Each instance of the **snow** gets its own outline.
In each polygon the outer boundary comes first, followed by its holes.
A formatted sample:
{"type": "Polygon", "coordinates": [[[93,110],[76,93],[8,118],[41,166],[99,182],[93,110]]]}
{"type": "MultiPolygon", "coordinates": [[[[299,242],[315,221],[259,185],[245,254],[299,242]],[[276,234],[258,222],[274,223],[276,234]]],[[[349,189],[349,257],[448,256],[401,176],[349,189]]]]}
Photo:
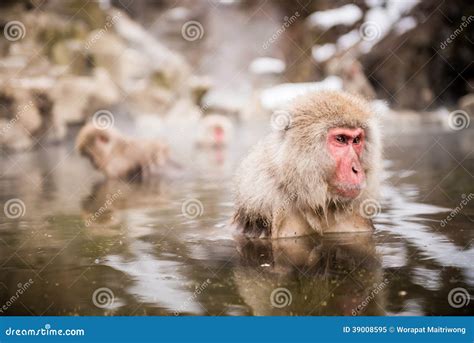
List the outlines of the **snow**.
{"type": "Polygon", "coordinates": [[[357,21],[361,19],[363,14],[360,8],[353,4],[349,4],[344,6],[334,9],[323,11],[318,11],[310,15],[307,20],[310,26],[317,27],[324,29],[329,29],[337,25],[342,25],[349,26],[354,25],[357,21]]]}
{"type": "Polygon", "coordinates": [[[191,15],[191,11],[188,9],[184,7],[175,7],[165,12],[166,16],[173,20],[179,21],[180,20],[184,20],[188,19],[191,15]]]}
{"type": "Polygon", "coordinates": [[[416,27],[417,23],[414,17],[410,16],[408,17],[402,18],[395,26],[395,31],[400,35],[408,31],[409,31],[415,27],[416,27]]]}
{"type": "Polygon", "coordinates": [[[254,74],[280,74],[285,70],[286,66],[285,62],[279,59],[267,57],[261,57],[263,58],[258,58],[252,61],[250,65],[249,70],[254,74]]]}
{"type": "MultiPolygon", "coordinates": [[[[360,42],[359,51],[363,53],[367,53],[382,39],[392,30],[400,35],[413,29],[417,24],[416,18],[410,16],[406,16],[415,6],[419,4],[419,0],[408,1],[390,0],[366,0],[366,3],[369,8],[364,17],[364,21],[359,28],[353,30],[339,37],[335,45],[330,43],[320,46],[314,46],[312,52],[313,58],[318,62],[324,62],[339,52],[344,52],[360,42]]],[[[351,4],[335,9],[316,12],[307,18],[311,25],[327,29],[336,25],[344,24],[348,26],[353,25],[362,17],[362,11],[356,5],[351,4]]]]}
{"type": "Polygon", "coordinates": [[[348,49],[358,43],[361,39],[360,35],[358,30],[353,30],[343,35],[338,38],[337,43],[338,49],[343,51],[348,49]]]}
{"type": "Polygon", "coordinates": [[[333,57],[337,50],[335,44],[333,44],[327,43],[329,44],[320,45],[316,45],[312,47],[312,55],[315,61],[318,62],[324,62],[333,57]]]}
{"type": "Polygon", "coordinates": [[[298,96],[311,92],[323,90],[341,90],[343,85],[342,80],[336,76],[330,76],[319,82],[293,83],[288,83],[282,84],[263,90],[260,97],[261,104],[264,109],[272,111],[285,107],[292,100],[298,96]]]}
{"type": "Polygon", "coordinates": [[[397,23],[400,20],[401,23],[399,29],[402,33],[414,27],[416,23],[414,19],[401,20],[400,18],[407,13],[419,3],[419,0],[409,1],[388,0],[385,7],[375,5],[367,11],[364,19],[364,23],[360,26],[370,28],[370,39],[364,39],[361,50],[365,53],[369,52],[373,46],[383,38],[397,23]]]}

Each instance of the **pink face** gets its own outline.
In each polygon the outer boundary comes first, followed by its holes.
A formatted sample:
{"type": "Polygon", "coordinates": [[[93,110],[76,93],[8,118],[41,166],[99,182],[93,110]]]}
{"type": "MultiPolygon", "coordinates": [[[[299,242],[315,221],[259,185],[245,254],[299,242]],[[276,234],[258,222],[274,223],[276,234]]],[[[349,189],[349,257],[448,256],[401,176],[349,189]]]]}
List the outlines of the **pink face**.
{"type": "Polygon", "coordinates": [[[335,171],[330,182],[331,187],[335,193],[345,198],[354,198],[358,196],[365,182],[365,174],[360,162],[360,159],[364,148],[365,134],[364,130],[360,128],[353,129],[349,128],[333,128],[328,131],[327,140],[327,146],[329,153],[335,164],[335,171]]]}

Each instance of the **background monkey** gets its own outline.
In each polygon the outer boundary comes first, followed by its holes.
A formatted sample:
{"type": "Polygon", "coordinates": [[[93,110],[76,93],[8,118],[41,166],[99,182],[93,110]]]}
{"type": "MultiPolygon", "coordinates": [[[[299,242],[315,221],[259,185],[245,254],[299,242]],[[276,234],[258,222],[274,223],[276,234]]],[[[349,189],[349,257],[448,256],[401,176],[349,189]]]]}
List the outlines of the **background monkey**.
{"type": "Polygon", "coordinates": [[[109,178],[117,178],[135,180],[150,177],[148,176],[161,174],[166,164],[170,162],[168,146],[159,140],[154,140],[136,139],[124,136],[116,130],[111,128],[105,129],[100,129],[91,124],[86,124],[80,131],[76,140],[76,147],[79,152],[90,160],[94,167],[102,172],[109,178]]]}
{"type": "Polygon", "coordinates": [[[198,128],[197,145],[201,147],[212,148],[219,148],[227,146],[232,139],[233,135],[233,124],[231,120],[223,115],[215,114],[211,114],[203,117],[200,121],[198,128]]]}
{"type": "Polygon", "coordinates": [[[358,212],[364,200],[376,197],[379,184],[379,174],[381,167],[381,146],[377,119],[367,101],[355,96],[343,92],[325,91],[298,97],[290,108],[288,115],[288,124],[283,130],[274,132],[261,141],[243,162],[237,174],[236,187],[236,209],[233,220],[245,235],[253,237],[292,237],[315,233],[353,231],[366,231],[372,229],[371,222],[358,212]]]}

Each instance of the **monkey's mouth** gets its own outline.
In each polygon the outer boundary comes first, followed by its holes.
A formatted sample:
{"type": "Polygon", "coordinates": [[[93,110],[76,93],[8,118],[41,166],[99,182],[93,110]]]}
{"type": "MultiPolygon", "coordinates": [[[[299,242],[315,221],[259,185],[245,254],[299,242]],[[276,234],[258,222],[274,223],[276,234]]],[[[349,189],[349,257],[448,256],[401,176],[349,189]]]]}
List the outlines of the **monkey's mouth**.
{"type": "Polygon", "coordinates": [[[338,184],[333,186],[333,192],[339,196],[344,198],[353,199],[357,197],[361,192],[364,187],[364,184],[342,184],[338,184]]]}

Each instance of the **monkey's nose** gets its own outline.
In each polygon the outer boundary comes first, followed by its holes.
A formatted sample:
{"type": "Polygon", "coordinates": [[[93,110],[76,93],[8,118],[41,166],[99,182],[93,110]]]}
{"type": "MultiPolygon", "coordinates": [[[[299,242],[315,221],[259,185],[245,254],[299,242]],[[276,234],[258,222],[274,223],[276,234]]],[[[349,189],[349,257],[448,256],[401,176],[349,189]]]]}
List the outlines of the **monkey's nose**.
{"type": "Polygon", "coordinates": [[[359,171],[356,167],[352,166],[352,171],[356,174],[358,174],[359,171]]]}

